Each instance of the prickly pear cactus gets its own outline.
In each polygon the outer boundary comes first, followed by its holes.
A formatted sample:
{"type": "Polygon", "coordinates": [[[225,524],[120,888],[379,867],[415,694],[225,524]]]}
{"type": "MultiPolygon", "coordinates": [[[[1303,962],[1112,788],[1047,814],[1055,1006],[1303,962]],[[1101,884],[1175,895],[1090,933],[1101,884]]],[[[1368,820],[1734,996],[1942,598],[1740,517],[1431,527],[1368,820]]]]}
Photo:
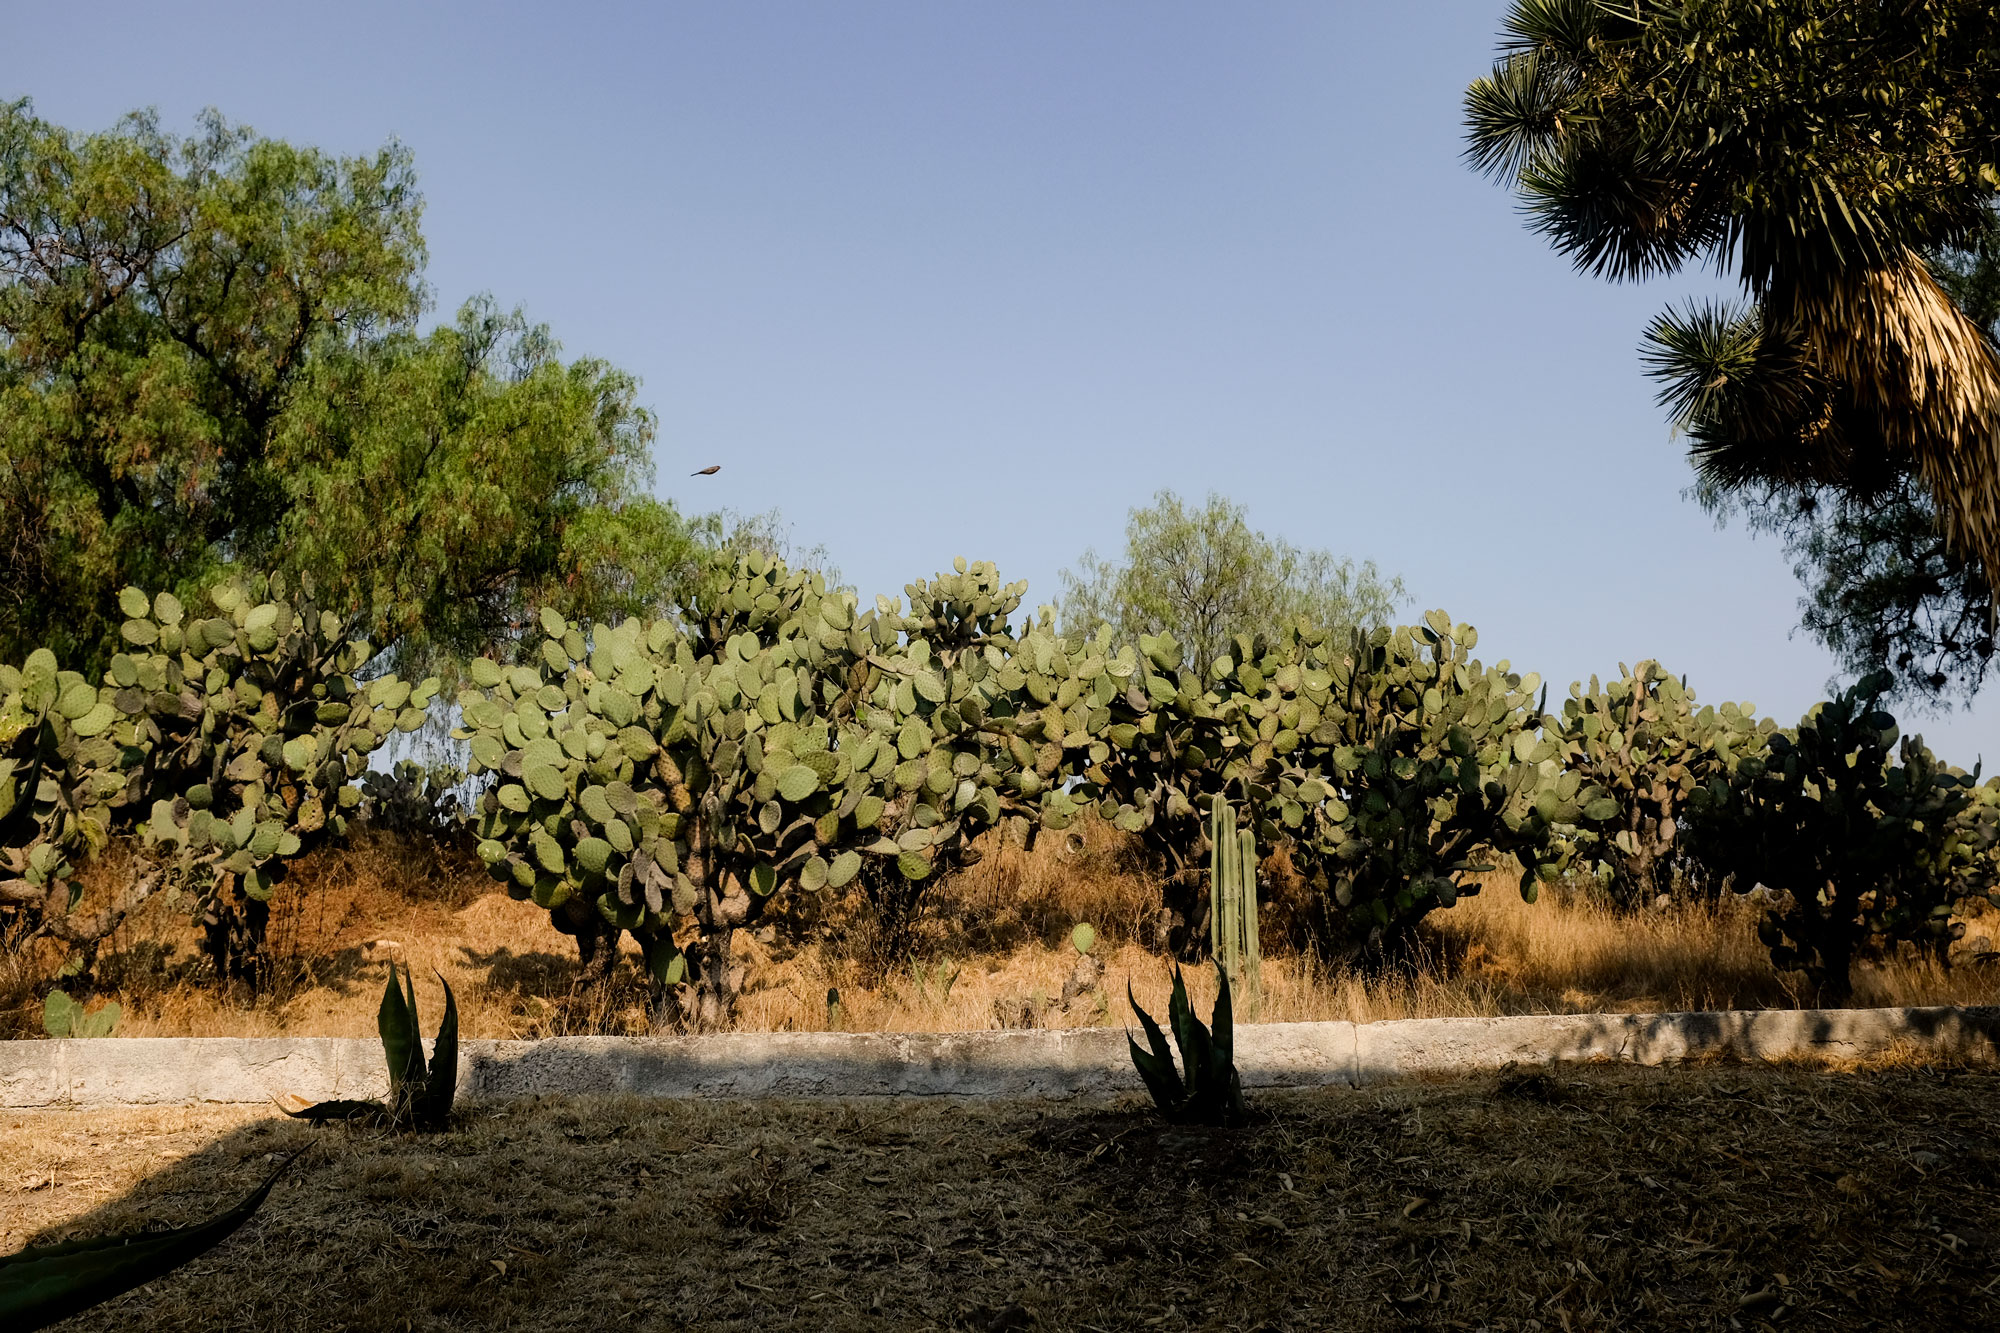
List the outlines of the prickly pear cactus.
{"type": "Polygon", "coordinates": [[[1834,700],[1815,705],[1793,733],[1778,732],[1768,737],[1768,755],[1740,759],[1732,780],[1712,779],[1697,823],[1702,842],[1737,867],[1739,891],[1760,884],[1789,893],[1788,905],[1767,915],[1758,930],[1777,967],[1804,973],[1826,1004],[1843,1005],[1852,995],[1852,960],[1865,948],[1909,939],[1943,950],[1952,935],[1952,908],[1961,897],[1992,891],[1991,867],[1975,831],[1986,798],[1978,794],[1976,776],[1940,764],[1919,738],[1904,737],[1878,700],[1892,678],[1877,672],[1834,700]]]}
{"type": "Polygon", "coordinates": [[[1160,934],[1169,949],[1183,958],[1196,955],[1210,938],[1205,870],[1210,848],[1210,813],[1217,797],[1229,802],[1239,823],[1272,845],[1319,837],[1327,828],[1331,790],[1304,747],[1322,725],[1333,682],[1334,650],[1325,636],[1297,629],[1272,640],[1238,635],[1232,652],[1215,660],[1205,680],[1186,667],[1182,648],[1170,635],[1144,636],[1112,653],[1108,643],[1093,640],[1090,651],[1129,670],[1100,692],[1106,757],[1087,769],[1079,793],[1095,801],[1101,818],[1137,836],[1155,861],[1164,889],[1160,934]]]}
{"type": "Polygon", "coordinates": [[[727,963],[733,931],[755,922],[781,894],[842,888],[874,861],[879,872],[921,882],[972,835],[1024,810],[1058,823],[1070,810],[1061,787],[1089,746],[1067,746],[1067,715],[1022,714],[1015,700],[1069,667],[1058,640],[1041,626],[1011,655],[995,642],[941,653],[922,637],[904,640],[904,618],[888,600],[871,609],[759,554],[739,560],[735,582],[706,590],[687,627],[667,620],[585,628],[545,613],[540,644],[521,666],[476,661],[462,716],[475,770],[497,776],[480,806],[480,853],[491,871],[577,936],[588,969],[608,968],[619,932],[635,933],[662,988],[687,980],[693,992],[673,1018],[702,1027],[728,1021],[738,982],[727,963]],[[694,927],[684,952],[674,933],[683,919],[694,927]]]}
{"type": "Polygon", "coordinates": [[[1620,665],[1621,677],[1602,686],[1594,675],[1587,686],[1572,684],[1556,734],[1563,764],[1601,792],[1584,809],[1578,841],[1579,857],[1597,864],[1599,877],[1616,901],[1627,906],[1647,902],[1682,885],[1716,893],[1724,868],[1702,861],[1686,833],[1691,803],[1699,801],[1711,778],[1727,779],[1741,757],[1762,754],[1777,724],[1768,718],[1759,722],[1750,704],[1696,707],[1695,693],[1653,661],[1641,661],[1634,670],[1620,665]]]}
{"type": "MultiPolygon", "coordinates": [[[[1957,867],[1954,896],[1961,901],[1983,899],[1992,906],[2000,909],[2000,777],[1968,788],[1966,806],[1953,821],[1955,840],[1953,860],[1957,867]]],[[[1962,938],[1963,923],[1958,923],[1952,938],[1962,938]]]]}
{"type": "Polygon", "coordinates": [[[76,673],[61,670],[53,653],[40,648],[20,668],[0,664],[0,910],[31,914],[38,926],[53,925],[59,933],[75,900],[71,878],[78,865],[103,847],[111,834],[111,803],[125,792],[132,758],[110,734],[117,715],[108,696],[76,673]]]}
{"type": "Polygon", "coordinates": [[[1761,884],[1788,893],[1788,904],[1764,919],[1757,931],[1777,968],[1804,973],[1826,1003],[1843,1006],[1852,996],[1852,966],[1859,951],[1897,941],[1918,941],[1942,951],[1952,936],[1952,907],[1965,896],[1992,892],[1991,868],[1977,831],[1983,806],[1977,777],[1942,765],[1918,738],[1902,736],[1879,702],[1891,679],[1881,672],[1809,712],[1794,733],[1773,733],[1767,755],[1739,760],[1731,782],[1712,778],[1698,827],[1703,845],[1734,867],[1740,892],[1761,884]]]}
{"type": "Polygon", "coordinates": [[[1356,634],[1351,650],[1335,665],[1320,728],[1311,736],[1313,760],[1332,789],[1312,849],[1322,853],[1312,879],[1325,884],[1320,923],[1323,947],[1336,956],[1378,955],[1399,945],[1422,915],[1478,890],[1477,876],[1510,856],[1521,866],[1521,894],[1533,902],[1539,883],[1558,877],[1568,860],[1575,823],[1600,791],[1560,765],[1560,746],[1544,731],[1535,695],[1540,678],[1514,672],[1505,660],[1488,667],[1471,656],[1478,632],[1434,610],[1418,626],[1356,634]]]}
{"type": "Polygon", "coordinates": [[[373,656],[367,643],[348,639],[341,619],[316,605],[309,586],[291,592],[275,577],[220,584],[210,593],[216,615],[195,618],[168,593],[150,599],[134,588],[121,594],[127,650],[113,657],[104,689],[118,718],[110,730],[117,742],[142,758],[125,794],[125,810],[171,890],[189,893],[222,974],[253,976],[269,899],[289,860],[312,843],[342,831],[370,756],[394,732],[416,730],[438,685],[434,678],[414,687],[390,674],[364,683],[354,676],[373,656]]]}
{"type": "Polygon", "coordinates": [[[457,790],[466,775],[451,765],[427,766],[412,760],[402,760],[387,771],[371,769],[360,778],[361,803],[358,807],[371,828],[450,839],[463,834],[463,815],[457,790]]]}
{"type": "Polygon", "coordinates": [[[876,825],[882,837],[857,879],[872,915],[867,954],[878,973],[899,964],[907,954],[931,884],[980,859],[979,836],[1000,827],[1025,846],[1040,826],[1065,827],[1078,811],[1066,788],[1072,776],[1109,751],[1093,727],[1095,707],[1079,707],[1085,683],[1120,667],[1091,658],[1057,634],[1046,616],[1015,637],[1009,627],[1027,584],[1002,584],[993,564],[960,559],[951,573],[906,585],[911,611],[898,619],[904,636],[893,656],[882,658],[873,689],[855,710],[861,729],[894,738],[902,771],[876,825]],[[1073,690],[1078,697],[1059,707],[1057,698],[1073,690]],[[920,761],[924,780],[913,781],[920,761]]]}

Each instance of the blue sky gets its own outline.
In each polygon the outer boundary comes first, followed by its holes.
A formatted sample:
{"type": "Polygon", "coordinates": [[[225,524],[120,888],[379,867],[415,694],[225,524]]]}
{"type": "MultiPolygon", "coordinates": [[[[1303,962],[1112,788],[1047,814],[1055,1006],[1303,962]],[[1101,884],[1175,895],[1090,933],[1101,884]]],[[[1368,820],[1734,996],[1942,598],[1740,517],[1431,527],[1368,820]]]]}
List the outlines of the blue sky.
{"type": "MultiPolygon", "coordinates": [[[[0,96],[31,95],[45,118],[90,129],[144,105],[183,131],[206,105],[266,133],[354,153],[396,137],[416,152],[439,317],[482,290],[552,326],[570,354],[600,356],[637,373],[659,421],[659,491],[690,509],[782,510],[802,545],[823,543],[863,593],[890,592],[963,556],[992,559],[1044,600],[1083,548],[1116,549],[1127,511],[1162,487],[1239,499],[1266,532],[1379,563],[1406,580],[1416,599],[1481,627],[1481,651],[1561,683],[1650,655],[1685,673],[1704,700],[1745,699],[1788,723],[1820,695],[1833,663],[1794,629],[1798,589],[1776,543],[1723,529],[1680,495],[1691,477],[1635,358],[1643,325],[1667,301],[1714,288],[1710,278],[1624,288],[1580,276],[1521,225],[1509,197],[1459,162],[1460,92],[1490,62],[1502,0],[1402,4],[756,3],[524,6],[71,4],[11,26],[0,60],[0,96]]],[[[2000,755],[2000,705],[1913,723],[1954,763],[2000,755]]]]}

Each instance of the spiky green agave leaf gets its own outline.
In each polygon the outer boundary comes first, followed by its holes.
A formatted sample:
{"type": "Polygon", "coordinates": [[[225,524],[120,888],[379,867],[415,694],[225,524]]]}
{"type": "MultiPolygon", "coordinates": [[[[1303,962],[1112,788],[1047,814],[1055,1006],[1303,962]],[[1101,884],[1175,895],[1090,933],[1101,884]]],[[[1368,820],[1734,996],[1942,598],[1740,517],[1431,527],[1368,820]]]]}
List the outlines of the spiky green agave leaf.
{"type": "Polygon", "coordinates": [[[285,1159],[261,1185],[233,1209],[207,1222],[168,1231],[133,1233],[27,1248],[0,1260],[0,1323],[15,1333],[41,1329],[158,1278],[217,1246],[253,1215],[297,1155],[285,1159]]]}
{"type": "Polygon", "coordinates": [[[412,1099],[413,1120],[419,1128],[442,1129],[447,1124],[455,1095],[458,1058],[458,1016],[454,994],[440,972],[438,977],[445,991],[445,1011],[421,1088],[412,1099]]]}

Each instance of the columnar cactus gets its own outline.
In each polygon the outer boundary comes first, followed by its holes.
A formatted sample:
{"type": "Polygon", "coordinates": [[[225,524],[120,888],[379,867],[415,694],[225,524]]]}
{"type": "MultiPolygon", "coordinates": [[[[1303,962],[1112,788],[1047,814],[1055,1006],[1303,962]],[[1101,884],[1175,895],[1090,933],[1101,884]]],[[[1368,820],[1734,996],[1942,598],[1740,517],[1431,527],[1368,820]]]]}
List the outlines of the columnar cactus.
{"type": "Polygon", "coordinates": [[[1852,994],[1851,964],[1863,947],[1910,939],[1940,947],[1950,939],[1952,907],[1963,896],[1994,894],[1993,864],[1979,835],[1977,777],[1940,764],[1918,738],[1901,737],[1892,716],[1878,705],[1891,680],[1887,673],[1875,673],[1836,699],[1814,706],[1793,734],[1778,732],[1768,737],[1768,756],[1740,759],[1732,782],[1714,777],[1698,820],[1701,842],[1739,868],[1737,886],[1743,892],[1760,883],[1789,894],[1788,905],[1767,915],[1758,930],[1778,968],[1803,972],[1826,1004],[1843,1004],[1852,994]]]}
{"type": "Polygon", "coordinates": [[[1776,723],[1766,718],[1760,724],[1748,703],[1696,708],[1695,693],[1653,661],[1641,661],[1635,670],[1620,665],[1621,677],[1602,686],[1594,675],[1587,686],[1572,684],[1556,735],[1565,767],[1602,792],[1585,807],[1579,843],[1580,854],[1598,862],[1600,876],[1616,901],[1627,906],[1648,901],[1693,879],[1710,892],[1719,891],[1723,866],[1710,866],[1693,853],[1686,830],[1691,802],[1698,802],[1711,779],[1728,777],[1741,757],[1762,754],[1776,723]]]}
{"type": "Polygon", "coordinates": [[[222,583],[209,594],[218,615],[195,619],[168,593],[150,599],[134,588],[121,594],[127,650],[112,658],[104,690],[118,716],[109,733],[138,761],[121,795],[120,822],[135,827],[169,890],[189,893],[219,972],[254,979],[269,900],[291,857],[344,829],[344,813],[359,802],[354,782],[391,733],[419,728],[438,683],[432,679],[414,687],[390,674],[364,683],[354,676],[373,656],[368,643],[348,638],[341,618],[317,606],[309,583],[293,592],[278,576],[222,583]]]}
{"type": "Polygon", "coordinates": [[[1261,1001],[1261,953],[1258,931],[1257,857],[1255,835],[1249,829],[1238,830],[1233,810],[1225,798],[1214,800],[1211,818],[1210,896],[1211,954],[1244,999],[1245,1007],[1254,1014],[1261,1001]]]}
{"type": "Polygon", "coordinates": [[[1062,784],[1090,753],[1087,743],[1068,746],[1067,717],[1052,709],[1026,714],[1014,699],[1070,668],[1060,641],[1040,626],[1010,655],[994,642],[947,657],[920,636],[904,641],[904,619],[886,599],[873,610],[759,554],[740,559],[734,579],[704,592],[684,625],[666,620],[585,629],[548,612],[532,665],[474,662],[463,718],[475,768],[500,778],[482,801],[480,853],[492,872],[578,937],[588,970],[609,968],[607,943],[629,929],[639,938],[660,987],[690,982],[693,996],[674,1017],[700,1027],[728,1021],[740,980],[728,962],[734,932],[758,919],[780,893],[843,887],[870,861],[911,881],[925,880],[967,837],[1008,817],[1060,822],[1073,810],[1062,784]],[[673,929],[684,918],[695,928],[683,952],[673,929]]]}

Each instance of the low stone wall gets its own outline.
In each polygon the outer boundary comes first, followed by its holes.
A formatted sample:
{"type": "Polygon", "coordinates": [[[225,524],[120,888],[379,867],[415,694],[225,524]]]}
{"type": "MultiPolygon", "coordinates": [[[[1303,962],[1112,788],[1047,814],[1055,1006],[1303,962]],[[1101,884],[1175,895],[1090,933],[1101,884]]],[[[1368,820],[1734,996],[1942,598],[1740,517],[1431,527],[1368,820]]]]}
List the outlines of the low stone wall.
{"type": "MultiPolygon", "coordinates": [[[[463,1042],[460,1051],[460,1097],[503,1100],[543,1093],[616,1093],[695,1098],[936,1096],[1056,1098],[1140,1090],[1120,1028],[927,1034],[747,1033],[648,1038],[597,1037],[463,1042]]],[[[1400,1079],[1594,1060],[1653,1065],[1696,1057],[1862,1059],[1904,1048],[1955,1059],[2000,1062],[2000,1008],[1933,1008],[1616,1015],[1609,1014],[1248,1025],[1236,1029],[1236,1062],[1247,1087],[1358,1086],[1400,1079]]],[[[310,1100],[378,1097],[386,1093],[386,1067],[377,1041],[324,1038],[110,1038],[0,1043],[0,1108],[260,1103],[289,1093],[310,1100]]]]}

